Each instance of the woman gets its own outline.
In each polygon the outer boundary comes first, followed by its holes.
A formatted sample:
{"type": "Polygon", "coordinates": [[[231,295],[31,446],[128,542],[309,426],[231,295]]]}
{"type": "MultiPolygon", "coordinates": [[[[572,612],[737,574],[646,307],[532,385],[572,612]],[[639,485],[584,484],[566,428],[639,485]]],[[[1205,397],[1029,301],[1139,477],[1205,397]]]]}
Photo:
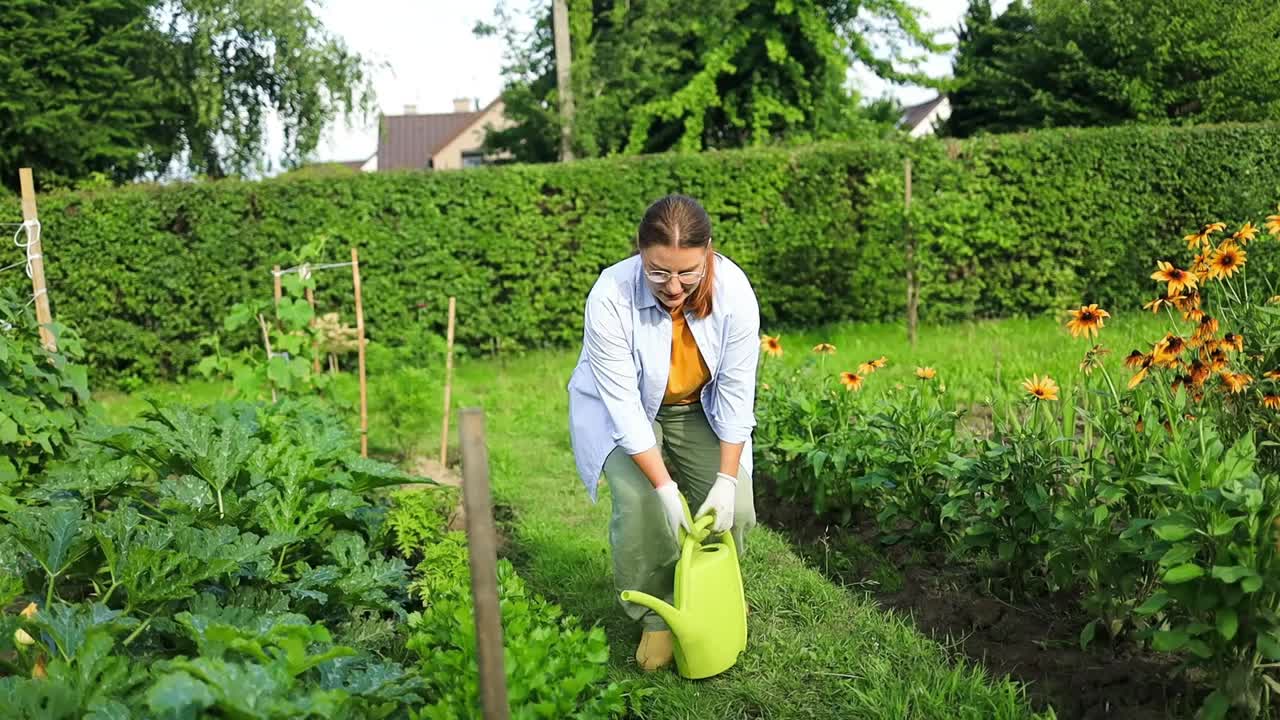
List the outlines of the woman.
{"type": "MultiPolygon", "coordinates": [[[[751,473],[751,434],[755,424],[754,399],[759,342],[758,303],[743,270],[713,250],[710,218],[694,199],[670,194],[651,205],[640,222],[636,238],[637,254],[604,270],[586,300],[583,349],[569,384],[571,438],[578,471],[594,503],[600,474],[606,475],[613,504],[609,534],[617,590],[639,590],[672,602],[675,563],[678,558],[677,527],[687,527],[680,500],[682,493],[697,516],[714,513],[714,531],[730,530],[740,552],[745,552],[744,535],[755,523],[751,473]]],[[[655,612],[620,600],[627,614],[643,626],[636,658],[643,669],[654,671],[670,663],[674,654],[671,630],[655,612]]]]}

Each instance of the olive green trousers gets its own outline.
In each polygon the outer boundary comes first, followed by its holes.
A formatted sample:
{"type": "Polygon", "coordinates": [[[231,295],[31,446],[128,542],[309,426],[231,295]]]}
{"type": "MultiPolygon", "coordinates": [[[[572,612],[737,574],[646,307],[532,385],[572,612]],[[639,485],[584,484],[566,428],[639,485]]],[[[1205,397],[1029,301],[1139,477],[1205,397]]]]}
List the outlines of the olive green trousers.
{"type": "MultiPolygon", "coordinates": [[[[667,521],[661,501],[650,482],[628,454],[618,448],[609,455],[603,468],[610,492],[612,506],[609,533],[616,591],[638,590],[673,603],[674,569],[679,556],[677,540],[667,521]]],[[[667,467],[688,503],[691,513],[696,513],[716,480],[720,462],[720,443],[699,404],[661,407],[653,426],[667,467]]],[[[746,553],[745,535],[756,523],[751,477],[739,467],[732,533],[740,557],[746,553]]],[[[654,611],[619,599],[625,613],[647,630],[668,630],[667,624],[654,611]]]]}

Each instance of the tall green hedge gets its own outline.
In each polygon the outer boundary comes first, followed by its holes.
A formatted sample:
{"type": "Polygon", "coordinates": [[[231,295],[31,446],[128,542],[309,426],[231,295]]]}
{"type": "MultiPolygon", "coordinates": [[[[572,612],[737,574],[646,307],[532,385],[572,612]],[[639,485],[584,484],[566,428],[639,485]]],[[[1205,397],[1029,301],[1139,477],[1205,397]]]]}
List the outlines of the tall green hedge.
{"type": "MultiPolygon", "coordinates": [[[[914,165],[912,217],[922,271],[922,315],[931,319],[1043,312],[1086,300],[1121,308],[1145,299],[1154,287],[1145,279],[1155,258],[1178,250],[1180,237],[1202,221],[1257,219],[1280,200],[1280,126],[1235,126],[1191,129],[1143,128],[1041,132],[952,143],[929,140],[661,156],[441,172],[399,172],[352,177],[213,182],[50,195],[39,198],[54,313],[79,326],[98,376],[166,377],[188,370],[202,352],[197,340],[217,329],[228,306],[252,294],[269,298],[272,264],[293,265],[297,247],[320,236],[329,238],[327,260],[346,261],[350,244],[360,247],[369,337],[392,344],[419,328],[441,329],[448,295],[458,296],[459,342],[481,350],[568,344],[580,337],[582,300],[600,269],[628,254],[636,223],[649,201],[674,190],[700,197],[712,215],[720,249],[744,266],[758,289],[765,326],[898,317],[904,305],[902,221],[903,159],[911,155],[914,165]]],[[[350,320],[350,275],[339,269],[319,276],[320,309],[341,309],[350,320]]],[[[1252,270],[1280,267],[1272,244],[1250,246],[1252,270]]],[[[20,217],[16,201],[0,198],[0,219],[20,217]]],[[[20,273],[0,273],[0,283],[17,283],[20,273]]]]}

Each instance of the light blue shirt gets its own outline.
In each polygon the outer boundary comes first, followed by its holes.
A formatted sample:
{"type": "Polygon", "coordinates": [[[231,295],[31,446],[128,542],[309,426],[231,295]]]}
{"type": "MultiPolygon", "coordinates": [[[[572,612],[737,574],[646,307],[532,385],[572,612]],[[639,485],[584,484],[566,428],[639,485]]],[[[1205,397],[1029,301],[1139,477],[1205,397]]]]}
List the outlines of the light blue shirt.
{"type": "MultiPolygon", "coordinates": [[[[616,447],[633,456],[656,446],[653,424],[664,397],[670,370],[673,324],[669,312],[658,301],[643,278],[640,258],[637,254],[604,270],[591,290],[586,303],[583,348],[568,385],[571,442],[579,474],[593,502],[597,499],[598,480],[607,457],[616,447]]],[[[687,323],[712,377],[701,393],[701,403],[713,430],[722,442],[745,443],[740,464],[749,475],[752,469],[751,435],[755,425],[754,402],[759,351],[759,312],[756,296],[743,270],[717,252],[715,262],[712,313],[703,319],[686,312],[687,323]]]]}

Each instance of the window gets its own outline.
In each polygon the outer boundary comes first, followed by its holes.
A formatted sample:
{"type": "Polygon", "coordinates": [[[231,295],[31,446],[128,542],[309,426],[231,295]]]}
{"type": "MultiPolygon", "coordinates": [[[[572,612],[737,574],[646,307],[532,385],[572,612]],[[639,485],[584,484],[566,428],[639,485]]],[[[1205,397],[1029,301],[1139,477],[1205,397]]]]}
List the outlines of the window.
{"type": "Polygon", "coordinates": [[[485,160],[483,151],[479,150],[462,151],[462,167],[477,167],[485,164],[485,160]]]}

